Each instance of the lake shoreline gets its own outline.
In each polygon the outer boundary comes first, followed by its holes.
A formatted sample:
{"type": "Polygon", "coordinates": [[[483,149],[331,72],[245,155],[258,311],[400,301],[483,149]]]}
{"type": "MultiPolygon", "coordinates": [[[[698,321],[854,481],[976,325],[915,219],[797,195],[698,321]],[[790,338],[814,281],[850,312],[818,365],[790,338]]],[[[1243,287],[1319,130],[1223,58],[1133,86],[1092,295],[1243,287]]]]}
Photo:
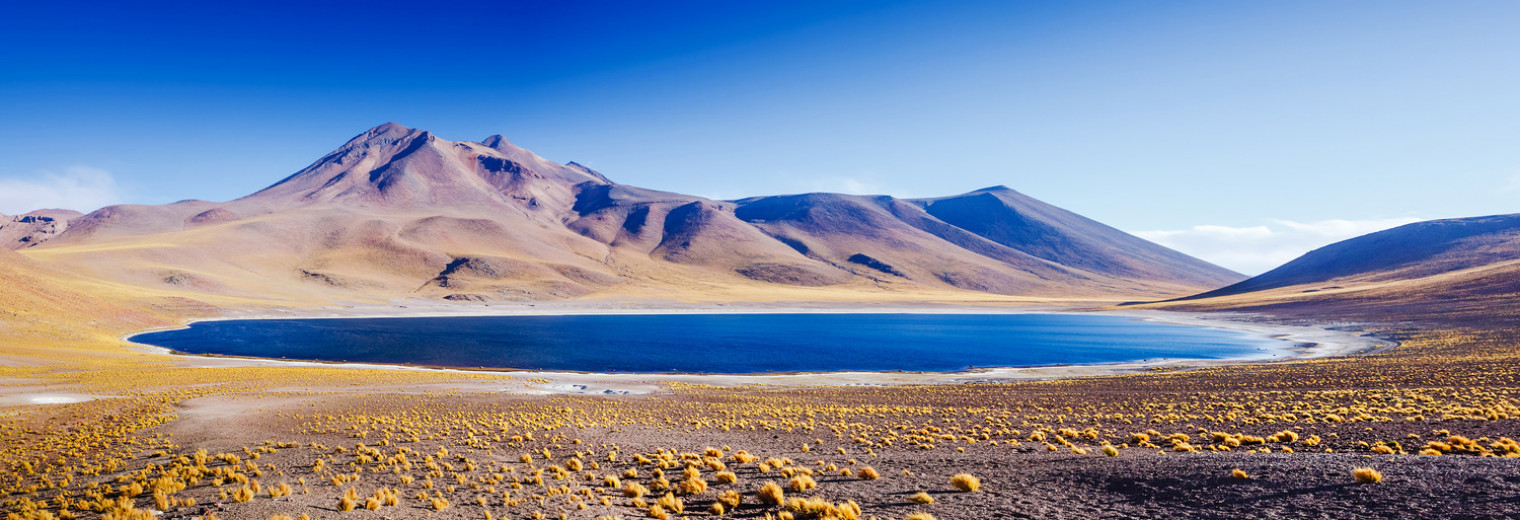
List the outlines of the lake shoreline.
{"type": "Polygon", "coordinates": [[[274,313],[234,313],[189,321],[182,325],[135,332],[123,338],[140,351],[168,355],[190,366],[289,366],[454,372],[536,379],[549,381],[501,391],[536,394],[615,394],[656,392],[673,383],[725,386],[876,385],[949,384],[977,382],[1007,382],[1123,374],[1152,370],[1185,370],[1213,366],[1276,362],[1358,354],[1393,346],[1393,341],[1323,326],[1287,325],[1254,320],[1248,315],[1132,310],[1113,311],[1051,306],[982,306],[943,304],[930,305],[766,304],[651,306],[644,307],[589,305],[584,302],[562,302],[468,307],[409,302],[413,305],[344,307],[274,313]],[[278,319],[413,318],[511,316],[719,314],[1091,314],[1128,317],[1145,321],[1237,331],[1280,341],[1282,345],[1267,355],[1225,359],[1156,359],[1132,362],[976,368],[949,372],[875,371],[771,372],[748,374],[548,371],[512,369],[488,369],[379,363],[351,363],[175,353],[165,348],[133,342],[129,338],[156,331],[188,328],[193,323],[208,321],[278,319]]]}

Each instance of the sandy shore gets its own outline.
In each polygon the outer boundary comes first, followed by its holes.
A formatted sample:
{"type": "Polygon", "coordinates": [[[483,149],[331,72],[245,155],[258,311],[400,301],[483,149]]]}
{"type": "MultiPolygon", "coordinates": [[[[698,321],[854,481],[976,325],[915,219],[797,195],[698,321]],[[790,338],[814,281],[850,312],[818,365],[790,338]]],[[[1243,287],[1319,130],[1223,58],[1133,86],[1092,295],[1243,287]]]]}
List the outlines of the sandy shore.
{"type": "MultiPolygon", "coordinates": [[[[1005,382],[1122,374],[1159,368],[1176,369],[1351,355],[1392,346],[1392,342],[1342,327],[1285,325],[1254,320],[1249,315],[1144,311],[1102,311],[1103,315],[1126,316],[1149,321],[1236,331],[1280,340],[1282,347],[1263,351],[1258,357],[1225,360],[1161,359],[1127,363],[974,369],[956,372],[829,372],[740,375],[716,374],[642,374],[563,372],[515,370],[471,370],[467,372],[513,376],[518,382],[494,385],[482,384],[473,390],[537,394],[637,394],[658,391],[668,382],[726,386],[761,385],[777,386],[949,384],[973,382],[1005,382]]],[[[233,319],[296,319],[623,314],[816,313],[1017,314],[1044,313],[1070,313],[1080,309],[1046,306],[999,306],[931,304],[755,303],[725,304],[684,304],[665,302],[592,301],[461,305],[409,300],[389,306],[364,305],[254,312],[230,312],[225,316],[197,321],[233,319]]],[[[381,364],[337,363],[201,356],[174,356],[181,366],[208,367],[256,366],[294,366],[458,372],[467,370],[381,364]]],[[[135,343],[144,352],[172,355],[167,349],[135,343]]]]}

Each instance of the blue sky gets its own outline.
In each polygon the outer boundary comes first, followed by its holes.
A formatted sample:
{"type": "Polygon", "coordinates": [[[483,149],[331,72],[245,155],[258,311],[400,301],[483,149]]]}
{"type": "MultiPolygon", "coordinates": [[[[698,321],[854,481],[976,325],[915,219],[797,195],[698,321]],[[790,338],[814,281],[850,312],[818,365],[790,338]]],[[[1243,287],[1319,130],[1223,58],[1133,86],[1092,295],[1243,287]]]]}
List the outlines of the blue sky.
{"type": "Polygon", "coordinates": [[[623,183],[720,198],[820,190],[932,197],[1000,184],[1243,272],[1257,272],[1330,241],[1412,220],[1520,212],[1520,2],[1466,2],[607,2],[547,1],[456,4],[357,2],[34,3],[0,8],[0,213],[62,205],[87,211],[111,202],[162,203],[189,198],[224,200],[250,193],[294,172],[368,127],[392,120],[458,141],[500,133],[552,160],[582,162],[623,183]]]}

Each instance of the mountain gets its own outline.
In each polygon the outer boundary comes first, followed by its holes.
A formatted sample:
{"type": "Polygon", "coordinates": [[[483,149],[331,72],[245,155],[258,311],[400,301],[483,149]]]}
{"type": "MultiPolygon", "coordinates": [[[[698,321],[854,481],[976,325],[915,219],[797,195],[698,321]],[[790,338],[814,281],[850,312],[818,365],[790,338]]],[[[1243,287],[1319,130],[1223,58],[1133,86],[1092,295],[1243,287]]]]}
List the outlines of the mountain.
{"type": "Polygon", "coordinates": [[[1336,311],[1345,315],[1366,318],[1418,319],[1440,315],[1449,322],[1482,316],[1498,317],[1520,315],[1515,303],[1520,300],[1520,214],[1424,221],[1358,237],[1319,248],[1264,274],[1219,289],[1176,300],[1169,305],[1190,308],[1228,308],[1244,310],[1266,310],[1284,313],[1336,311]]]}
{"type": "Polygon", "coordinates": [[[516,206],[531,210],[565,211],[574,200],[573,186],[584,182],[607,183],[605,177],[577,165],[559,165],[515,146],[497,134],[479,142],[451,142],[440,139],[428,132],[388,123],[365,132],[303,170],[240,201],[243,205],[260,204],[282,207],[320,203],[342,203],[366,206],[412,207],[446,205],[497,209],[516,206]]]}
{"type": "Polygon", "coordinates": [[[76,211],[57,209],[43,209],[12,217],[0,214],[0,248],[11,249],[18,249],[39,244],[66,230],[71,221],[84,215],[76,211]]]}
{"type": "Polygon", "coordinates": [[[1039,258],[1067,266],[1129,278],[1167,279],[1179,284],[1208,286],[1239,276],[1213,265],[1043,202],[1001,186],[957,196],[913,201],[933,217],[1007,247],[1017,249],[1039,258]]]}
{"type": "Polygon", "coordinates": [[[174,293],[301,302],[427,298],[462,300],[535,300],[592,295],[689,299],[727,298],[736,295],[773,298],[895,298],[910,295],[951,295],[968,291],[1017,296],[1103,299],[1172,297],[1237,282],[1243,277],[999,186],[945,198],[919,199],[815,193],[721,201],[618,184],[581,164],[550,162],[495,135],[478,142],[445,140],[425,131],[388,123],[362,133],[309,166],[260,191],[230,202],[185,201],[161,206],[118,205],[68,219],[66,227],[31,240],[22,251],[30,258],[83,276],[174,293]]]}

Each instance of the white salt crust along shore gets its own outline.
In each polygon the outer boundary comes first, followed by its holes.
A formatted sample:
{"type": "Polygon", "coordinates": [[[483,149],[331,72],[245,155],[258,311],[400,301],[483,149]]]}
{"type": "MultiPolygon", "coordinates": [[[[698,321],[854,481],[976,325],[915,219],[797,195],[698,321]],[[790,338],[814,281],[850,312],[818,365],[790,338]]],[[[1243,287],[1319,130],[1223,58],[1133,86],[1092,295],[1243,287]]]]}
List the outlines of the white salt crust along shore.
{"type": "MultiPolygon", "coordinates": [[[[1279,340],[1282,346],[1248,358],[1214,360],[1162,359],[1125,363],[972,369],[958,372],[829,372],[738,375],[716,374],[657,374],[558,372],[521,370],[469,370],[380,364],[336,363],[202,356],[172,356],[179,365],[199,367],[288,366],[377,369],[377,385],[384,386],[383,371],[414,370],[508,375],[514,380],[447,385],[450,389],[527,394],[641,394],[661,391],[668,382],[724,386],[763,385],[780,386],[859,385],[863,386],[1027,381],[1129,373],[1159,368],[1180,369],[1353,355],[1393,347],[1394,342],[1360,333],[1353,324],[1288,325],[1258,321],[1246,314],[1187,313],[1164,311],[1102,311],[1097,314],[1129,317],[1157,322],[1238,331],[1279,340]]],[[[242,319],[400,318],[413,317],[639,314],[877,313],[972,314],[1074,313],[1082,310],[1053,306],[991,306],[944,304],[776,303],[694,304],[591,301],[480,304],[468,305],[408,300],[387,306],[365,305],[259,312],[233,312],[199,321],[242,319]]],[[[167,349],[134,343],[141,352],[172,355],[167,349]]],[[[407,385],[396,390],[426,392],[431,385],[407,385]]]]}

